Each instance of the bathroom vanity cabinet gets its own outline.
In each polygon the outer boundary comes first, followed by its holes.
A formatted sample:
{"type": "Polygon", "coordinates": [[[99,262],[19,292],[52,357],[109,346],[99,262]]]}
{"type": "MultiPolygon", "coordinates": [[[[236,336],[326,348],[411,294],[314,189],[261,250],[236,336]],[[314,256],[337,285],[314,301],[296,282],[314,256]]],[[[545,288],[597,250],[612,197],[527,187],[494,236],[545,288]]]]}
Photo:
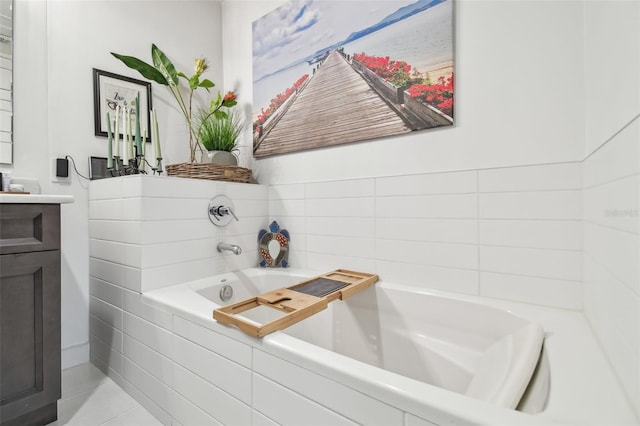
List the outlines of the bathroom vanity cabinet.
{"type": "Polygon", "coordinates": [[[60,285],[61,281],[60,256],[60,204],[16,203],[0,203],[0,425],[43,425],[57,420],[57,401],[61,395],[60,285]]]}

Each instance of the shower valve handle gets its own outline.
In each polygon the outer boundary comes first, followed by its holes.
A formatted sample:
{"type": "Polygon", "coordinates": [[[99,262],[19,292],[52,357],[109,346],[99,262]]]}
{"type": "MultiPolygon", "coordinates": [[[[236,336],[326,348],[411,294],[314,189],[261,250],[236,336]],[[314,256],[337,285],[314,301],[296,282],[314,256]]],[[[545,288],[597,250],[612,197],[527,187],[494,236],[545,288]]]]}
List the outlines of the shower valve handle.
{"type": "Polygon", "coordinates": [[[215,206],[210,208],[210,214],[213,215],[215,219],[219,221],[221,216],[222,217],[229,214],[237,221],[239,221],[238,217],[235,214],[231,208],[220,205],[221,206],[215,206]]]}

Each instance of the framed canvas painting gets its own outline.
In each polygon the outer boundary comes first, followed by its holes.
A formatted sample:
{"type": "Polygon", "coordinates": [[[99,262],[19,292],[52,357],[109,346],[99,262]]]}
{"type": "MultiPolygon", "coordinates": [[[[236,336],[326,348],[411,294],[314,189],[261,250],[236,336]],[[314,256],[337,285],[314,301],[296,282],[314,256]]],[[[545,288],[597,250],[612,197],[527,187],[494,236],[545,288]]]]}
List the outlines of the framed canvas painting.
{"type": "Polygon", "coordinates": [[[293,0],[253,22],[253,116],[254,154],[256,158],[396,135],[444,126],[451,126],[454,122],[453,0],[333,1],[309,0],[293,0]]]}

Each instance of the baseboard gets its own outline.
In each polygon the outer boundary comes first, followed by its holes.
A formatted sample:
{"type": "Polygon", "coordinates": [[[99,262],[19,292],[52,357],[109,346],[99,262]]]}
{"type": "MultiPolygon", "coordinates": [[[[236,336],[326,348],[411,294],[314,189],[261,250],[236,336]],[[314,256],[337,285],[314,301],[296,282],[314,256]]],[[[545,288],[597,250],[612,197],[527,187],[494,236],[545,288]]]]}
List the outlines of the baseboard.
{"type": "Polygon", "coordinates": [[[90,347],[89,342],[85,342],[87,343],[72,346],[62,349],[61,366],[63,370],[69,368],[85,363],[89,362],[90,356],[90,347]]]}

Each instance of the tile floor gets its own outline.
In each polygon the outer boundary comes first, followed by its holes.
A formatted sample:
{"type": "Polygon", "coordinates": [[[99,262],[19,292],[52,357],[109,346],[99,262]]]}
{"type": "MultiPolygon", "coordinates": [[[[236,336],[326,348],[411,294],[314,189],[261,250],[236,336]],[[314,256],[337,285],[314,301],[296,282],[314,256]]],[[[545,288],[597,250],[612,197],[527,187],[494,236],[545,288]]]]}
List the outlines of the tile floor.
{"type": "Polygon", "coordinates": [[[161,425],[162,424],[120,387],[91,363],[86,363],[62,371],[62,397],[58,402],[58,420],[47,426],[73,425],[90,426],[152,426],[161,425]]]}

